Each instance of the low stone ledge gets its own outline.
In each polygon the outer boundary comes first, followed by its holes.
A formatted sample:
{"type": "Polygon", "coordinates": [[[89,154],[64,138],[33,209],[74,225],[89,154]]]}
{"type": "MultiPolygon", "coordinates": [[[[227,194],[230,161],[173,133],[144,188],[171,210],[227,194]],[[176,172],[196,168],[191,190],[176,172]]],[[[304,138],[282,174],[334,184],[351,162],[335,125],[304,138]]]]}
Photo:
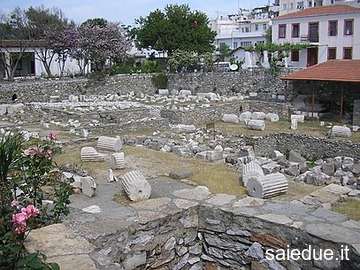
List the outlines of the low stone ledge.
{"type": "MultiPolygon", "coordinates": [[[[127,226],[115,220],[106,220],[96,214],[86,214],[87,226],[81,229],[97,228],[97,238],[81,233],[88,241],[78,236],[79,232],[73,233],[74,225],[82,214],[71,217],[76,221],[39,229],[32,232],[27,245],[28,250],[40,250],[52,259],[64,264],[72,264],[74,256],[79,256],[79,260],[85,265],[93,263],[97,269],[153,269],[164,267],[172,269],[202,269],[206,263],[236,269],[255,263],[263,266],[267,269],[306,269],[360,269],[360,223],[348,219],[344,216],[313,205],[307,205],[297,201],[287,203],[262,200],[248,197],[240,198],[224,194],[209,194],[204,187],[176,191],[167,198],[158,198],[130,205],[135,213],[135,218],[127,226]],[[350,249],[350,262],[343,261],[321,262],[309,261],[285,262],[268,261],[262,256],[254,258],[253,254],[264,254],[266,249],[293,248],[304,249],[310,244],[315,248],[330,248],[338,255],[341,245],[348,245],[350,249]],[[51,241],[60,237],[67,241],[51,241]],[[105,225],[109,222],[114,222],[110,228],[105,225]],[[63,256],[68,256],[64,263],[63,256]],[[105,229],[98,228],[103,225],[105,229]]],[[[340,194],[346,191],[330,185],[325,191],[340,194]]]]}

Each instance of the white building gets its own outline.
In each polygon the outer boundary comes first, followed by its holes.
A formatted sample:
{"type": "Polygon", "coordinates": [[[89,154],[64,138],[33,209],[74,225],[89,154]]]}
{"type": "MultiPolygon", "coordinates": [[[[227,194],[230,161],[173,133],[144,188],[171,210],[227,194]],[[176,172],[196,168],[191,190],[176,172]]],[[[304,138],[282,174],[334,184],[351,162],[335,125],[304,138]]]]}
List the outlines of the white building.
{"type": "Polygon", "coordinates": [[[290,66],[299,67],[305,67],[335,59],[360,59],[360,8],[347,5],[334,5],[330,6],[324,6],[307,9],[278,17],[273,20],[273,25],[272,38],[274,43],[279,44],[289,43],[294,44],[305,43],[313,46],[309,48],[298,51],[294,51],[290,53],[290,66]]]}
{"type": "Polygon", "coordinates": [[[266,32],[270,26],[271,20],[270,18],[269,7],[264,7],[260,8],[257,8],[250,11],[246,10],[240,10],[238,14],[223,16],[219,16],[214,20],[211,21],[210,25],[213,31],[216,31],[217,35],[215,39],[215,45],[218,49],[223,44],[228,45],[233,50],[237,49],[240,47],[246,47],[254,45],[258,43],[264,43],[266,39],[266,32]]]}
{"type": "Polygon", "coordinates": [[[275,6],[277,6],[277,12],[278,10],[280,16],[295,12],[300,11],[304,9],[322,6],[326,6],[340,4],[344,4],[356,6],[360,6],[360,0],[279,0],[275,1],[275,6]]]}
{"type": "MultiPolygon", "coordinates": [[[[32,41],[2,40],[0,44],[0,52],[2,55],[0,61],[6,60],[6,65],[0,62],[0,79],[7,79],[7,73],[4,66],[9,66],[12,61],[17,61],[19,52],[23,54],[17,65],[15,72],[14,77],[45,77],[47,74],[46,70],[42,62],[38,56],[41,49],[44,49],[44,45],[42,41],[32,41]]],[[[63,76],[71,76],[81,73],[78,61],[68,56],[64,64],[63,72],[63,76]]],[[[50,65],[51,74],[54,76],[60,76],[62,63],[58,62],[55,54],[50,65]]],[[[90,64],[86,68],[85,73],[89,73],[91,69],[90,64]]],[[[79,64],[83,66],[83,62],[79,64]]]]}

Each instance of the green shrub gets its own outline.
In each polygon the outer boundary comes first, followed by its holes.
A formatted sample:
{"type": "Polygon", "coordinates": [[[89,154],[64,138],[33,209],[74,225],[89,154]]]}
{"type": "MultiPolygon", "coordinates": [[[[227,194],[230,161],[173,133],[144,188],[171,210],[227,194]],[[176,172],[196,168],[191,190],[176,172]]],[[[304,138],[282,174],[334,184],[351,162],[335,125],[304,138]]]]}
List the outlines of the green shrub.
{"type": "Polygon", "coordinates": [[[154,87],[158,89],[166,89],[168,86],[168,79],[167,75],[163,73],[158,73],[160,74],[153,75],[152,78],[152,82],[154,87]]]}
{"type": "Polygon", "coordinates": [[[161,66],[157,61],[151,60],[146,60],[143,62],[137,62],[128,60],[128,61],[122,63],[118,63],[112,66],[112,67],[110,71],[110,75],[122,74],[143,73],[157,73],[162,71],[162,67],[161,66]]]}
{"type": "Polygon", "coordinates": [[[24,143],[21,136],[17,134],[4,136],[0,140],[0,254],[0,269],[56,270],[60,267],[56,264],[49,264],[45,262],[47,258],[39,253],[28,254],[23,243],[31,230],[49,224],[60,221],[60,219],[69,213],[68,207],[71,190],[70,186],[59,179],[55,164],[52,159],[55,153],[59,150],[55,143],[56,137],[55,133],[49,133],[47,140],[43,141],[39,140],[34,140],[24,143]],[[55,189],[54,200],[54,208],[48,211],[42,204],[43,196],[42,186],[51,186],[55,189]],[[22,194],[17,194],[16,190],[21,190],[22,194]]]}

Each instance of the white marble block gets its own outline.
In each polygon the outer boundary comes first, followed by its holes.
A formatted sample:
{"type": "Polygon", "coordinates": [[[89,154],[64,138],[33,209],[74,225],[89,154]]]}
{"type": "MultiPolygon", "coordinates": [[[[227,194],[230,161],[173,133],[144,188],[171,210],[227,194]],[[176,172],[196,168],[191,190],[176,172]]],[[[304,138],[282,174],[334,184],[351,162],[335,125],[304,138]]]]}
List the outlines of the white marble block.
{"type": "Polygon", "coordinates": [[[297,120],[298,122],[303,123],[305,122],[305,116],[303,115],[291,115],[291,121],[293,120],[297,120]]]}
{"type": "Polygon", "coordinates": [[[292,119],[291,122],[291,129],[293,130],[297,130],[298,128],[298,120],[296,119],[292,119]]]}
{"type": "Polygon", "coordinates": [[[249,196],[258,198],[262,198],[264,199],[274,197],[286,193],[288,189],[288,181],[284,175],[280,173],[271,174],[251,179],[247,185],[247,189],[249,196]]]}
{"type": "Polygon", "coordinates": [[[123,169],[125,168],[125,157],[123,152],[119,152],[121,153],[113,153],[111,156],[111,161],[110,159],[111,164],[111,168],[114,170],[123,169]]]}
{"type": "Polygon", "coordinates": [[[222,118],[222,121],[225,123],[229,123],[238,124],[239,122],[239,117],[235,114],[224,114],[222,118]]]}
{"type": "Polygon", "coordinates": [[[70,100],[68,101],[74,103],[79,102],[79,97],[74,95],[70,95],[68,99],[70,100]]]}
{"type": "Polygon", "coordinates": [[[263,120],[249,120],[247,123],[247,127],[252,130],[256,130],[263,131],[265,130],[265,121],[263,120]]]}
{"type": "Polygon", "coordinates": [[[264,175],[263,169],[261,167],[258,163],[258,162],[254,160],[242,166],[242,182],[244,186],[246,186],[250,179],[259,177],[264,175]]]}
{"type": "Polygon", "coordinates": [[[118,137],[113,137],[101,136],[98,138],[97,147],[97,148],[109,151],[119,152],[122,148],[122,142],[120,138],[118,137]]]}
{"type": "Polygon", "coordinates": [[[185,97],[193,95],[191,94],[193,93],[189,90],[180,90],[179,95],[180,96],[185,97]]]}
{"type": "Polygon", "coordinates": [[[279,115],[275,113],[269,113],[267,114],[266,115],[266,120],[270,121],[271,122],[278,122],[279,120],[279,115]]]}
{"type": "Polygon", "coordinates": [[[159,89],[158,92],[159,95],[162,96],[168,96],[169,94],[169,90],[167,89],[159,89]]]}
{"type": "Polygon", "coordinates": [[[206,154],[206,160],[212,162],[213,162],[217,161],[222,160],[224,159],[223,154],[223,152],[221,151],[207,151],[206,154]]]}
{"type": "Polygon", "coordinates": [[[81,186],[82,192],[83,194],[89,197],[91,197],[95,196],[96,188],[96,183],[94,179],[92,177],[88,176],[89,177],[80,177],[81,186]]]}
{"type": "Polygon", "coordinates": [[[352,134],[351,129],[345,126],[333,126],[331,130],[331,136],[334,137],[343,137],[348,138],[352,136],[352,134]]]}
{"type": "Polygon", "coordinates": [[[254,120],[265,120],[266,118],[266,114],[263,112],[253,112],[251,116],[251,119],[254,120]]]}
{"type": "Polygon", "coordinates": [[[81,160],[85,162],[99,162],[104,161],[104,155],[100,153],[98,153],[96,149],[92,147],[84,147],[82,148],[81,149],[81,160]]]}
{"type": "Polygon", "coordinates": [[[239,117],[239,121],[244,122],[251,119],[252,113],[248,111],[244,112],[242,112],[239,117]]]}
{"type": "Polygon", "coordinates": [[[151,194],[151,187],[150,185],[141,172],[137,171],[133,171],[126,173],[121,179],[121,184],[125,192],[130,200],[135,202],[149,199],[151,194]]]}

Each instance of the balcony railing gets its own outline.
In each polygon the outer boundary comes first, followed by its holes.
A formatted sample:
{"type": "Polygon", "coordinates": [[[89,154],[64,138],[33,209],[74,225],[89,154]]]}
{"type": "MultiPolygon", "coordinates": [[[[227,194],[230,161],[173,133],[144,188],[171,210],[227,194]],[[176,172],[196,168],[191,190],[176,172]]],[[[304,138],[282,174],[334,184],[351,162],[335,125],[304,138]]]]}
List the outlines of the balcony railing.
{"type": "Polygon", "coordinates": [[[304,35],[306,36],[301,36],[300,39],[301,42],[311,42],[315,43],[319,42],[319,35],[304,35]]]}

